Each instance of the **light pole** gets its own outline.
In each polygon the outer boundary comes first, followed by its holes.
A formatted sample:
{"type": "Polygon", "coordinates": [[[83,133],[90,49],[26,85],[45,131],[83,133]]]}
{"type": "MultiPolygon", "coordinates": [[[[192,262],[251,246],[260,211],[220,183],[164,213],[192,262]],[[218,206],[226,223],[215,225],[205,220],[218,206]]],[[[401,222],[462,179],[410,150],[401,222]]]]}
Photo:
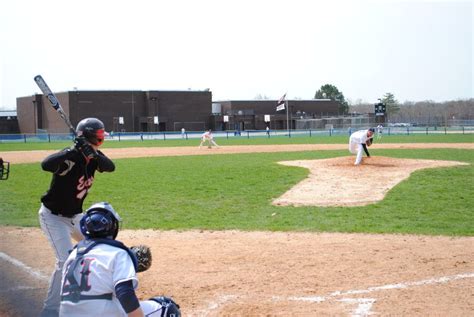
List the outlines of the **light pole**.
{"type": "Polygon", "coordinates": [[[132,131],[135,132],[136,132],[135,129],[135,122],[134,109],[135,111],[134,105],[135,101],[134,103],[134,93],[132,90],[132,96],[131,94],[132,100],[131,98],[132,108],[132,131]]]}
{"type": "Polygon", "coordinates": [[[153,125],[155,125],[155,130],[154,128],[155,132],[159,129],[158,128],[159,122],[155,122],[155,118],[159,117],[158,116],[157,109],[157,97],[151,97],[150,100],[153,101],[154,105],[153,119],[154,117],[153,125]]]}

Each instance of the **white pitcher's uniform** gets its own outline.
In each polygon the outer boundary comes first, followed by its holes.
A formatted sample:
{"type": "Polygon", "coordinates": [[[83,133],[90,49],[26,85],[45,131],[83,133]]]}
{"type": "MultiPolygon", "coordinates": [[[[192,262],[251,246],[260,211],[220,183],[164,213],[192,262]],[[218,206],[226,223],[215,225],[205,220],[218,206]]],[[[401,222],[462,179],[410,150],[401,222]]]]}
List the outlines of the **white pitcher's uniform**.
{"type": "MultiPolygon", "coordinates": [[[[63,270],[63,276],[61,294],[60,316],[68,317],[101,316],[99,317],[127,316],[115,294],[115,287],[118,283],[131,280],[135,289],[138,285],[138,281],[132,260],[126,251],[117,247],[105,244],[99,244],[86,253],[82,263],[76,267],[75,278],[78,282],[81,288],[81,295],[89,296],[112,295],[110,299],[82,299],[76,303],[67,299],[69,293],[67,289],[68,283],[65,277],[76,255],[77,248],[73,250],[66,261],[63,270]]],[[[140,304],[145,316],[161,316],[162,307],[158,302],[149,300],[150,301],[141,301],[140,304]]]]}
{"type": "Polygon", "coordinates": [[[363,152],[363,148],[362,144],[366,144],[366,143],[369,138],[367,135],[368,131],[369,130],[359,130],[351,134],[349,142],[349,151],[353,154],[357,154],[356,158],[355,165],[359,165],[362,159],[363,152]]]}

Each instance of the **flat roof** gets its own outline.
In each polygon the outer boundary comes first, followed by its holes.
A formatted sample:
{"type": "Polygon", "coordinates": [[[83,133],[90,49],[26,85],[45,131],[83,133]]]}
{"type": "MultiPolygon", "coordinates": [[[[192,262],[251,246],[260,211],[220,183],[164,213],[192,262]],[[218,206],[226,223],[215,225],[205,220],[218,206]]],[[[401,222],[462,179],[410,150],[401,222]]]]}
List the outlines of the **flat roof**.
{"type": "MultiPolygon", "coordinates": [[[[213,103],[226,102],[276,102],[279,100],[277,99],[253,99],[249,100],[225,100],[213,101],[213,103]]],[[[302,101],[306,102],[319,101],[331,101],[331,99],[288,99],[285,101],[302,101]]]]}
{"type": "Polygon", "coordinates": [[[14,110],[0,110],[0,117],[15,117],[17,116],[17,112],[14,110]]]}

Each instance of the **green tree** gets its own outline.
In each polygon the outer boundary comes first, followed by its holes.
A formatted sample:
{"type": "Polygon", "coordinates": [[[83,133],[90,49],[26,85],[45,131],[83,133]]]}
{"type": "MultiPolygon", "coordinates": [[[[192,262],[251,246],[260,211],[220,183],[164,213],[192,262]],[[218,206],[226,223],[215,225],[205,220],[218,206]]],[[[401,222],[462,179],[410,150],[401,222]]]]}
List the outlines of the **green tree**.
{"type": "Polygon", "coordinates": [[[316,91],[314,99],[330,99],[339,103],[339,112],[343,114],[348,113],[349,108],[349,104],[348,103],[345,99],[344,95],[340,92],[336,86],[330,84],[326,84],[320,87],[320,89],[316,91]]]}
{"type": "Polygon", "coordinates": [[[387,92],[380,100],[384,103],[386,107],[386,111],[389,116],[398,113],[400,110],[400,105],[398,101],[395,98],[394,94],[387,92]]]}

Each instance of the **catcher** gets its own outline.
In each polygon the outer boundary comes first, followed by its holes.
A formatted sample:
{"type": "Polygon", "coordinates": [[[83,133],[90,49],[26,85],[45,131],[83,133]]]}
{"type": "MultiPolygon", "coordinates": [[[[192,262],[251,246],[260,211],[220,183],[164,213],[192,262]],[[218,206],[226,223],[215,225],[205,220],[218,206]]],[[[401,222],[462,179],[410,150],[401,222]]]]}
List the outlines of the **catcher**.
{"type": "Polygon", "coordinates": [[[59,316],[69,317],[96,316],[102,317],[107,316],[171,316],[180,317],[179,307],[171,298],[162,296],[151,298],[145,301],[139,301],[135,292],[138,282],[136,273],[146,270],[151,266],[151,252],[147,246],[141,245],[129,249],[122,243],[116,240],[119,229],[120,217],[110,204],[103,202],[92,205],[80,220],[80,229],[86,239],[79,242],[70,254],[63,267],[61,294],[61,300],[59,316]]]}

